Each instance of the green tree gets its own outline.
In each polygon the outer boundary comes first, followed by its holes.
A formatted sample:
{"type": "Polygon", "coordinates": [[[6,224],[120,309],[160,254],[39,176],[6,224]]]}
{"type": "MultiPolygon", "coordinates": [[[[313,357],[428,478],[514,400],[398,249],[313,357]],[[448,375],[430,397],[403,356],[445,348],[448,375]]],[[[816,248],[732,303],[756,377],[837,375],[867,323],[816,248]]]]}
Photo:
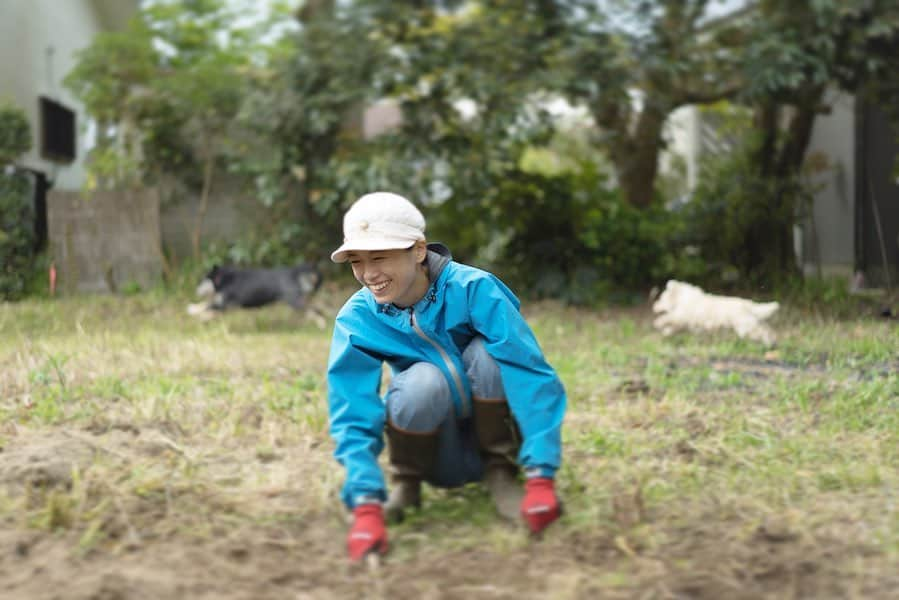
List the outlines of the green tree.
{"type": "MultiPolygon", "coordinates": [[[[246,82],[255,43],[250,31],[233,27],[234,12],[221,0],[204,0],[185,3],[160,3],[151,5],[144,13],[157,45],[161,42],[167,49],[159,64],[153,92],[155,112],[149,112],[149,131],[161,136],[169,144],[175,136],[179,150],[191,157],[182,163],[192,170],[195,165],[200,167],[199,202],[191,234],[193,257],[198,258],[200,253],[201,233],[216,172],[221,163],[227,163],[237,152],[232,126],[246,94],[246,82]],[[178,126],[172,135],[164,135],[174,122],[178,126]]],[[[158,144],[151,144],[148,156],[159,156],[160,162],[170,168],[177,165],[177,154],[174,166],[164,153],[172,151],[158,144]]],[[[190,181],[192,173],[182,177],[190,181]]]]}
{"type": "Polygon", "coordinates": [[[318,256],[339,237],[341,208],[368,188],[379,187],[371,165],[377,160],[360,137],[359,120],[363,106],[376,98],[373,81],[384,57],[384,47],[373,30],[369,13],[354,6],[341,7],[330,1],[305,3],[296,15],[297,29],[271,49],[269,67],[250,72],[252,91],[242,107],[240,122],[255,135],[242,168],[255,179],[259,198],[284,217],[273,224],[269,237],[283,241],[291,255],[318,256]]]}
{"type": "Polygon", "coordinates": [[[370,0],[361,3],[370,9],[379,39],[387,48],[388,59],[384,61],[375,83],[380,94],[398,101],[403,117],[400,130],[381,139],[388,156],[386,178],[413,199],[429,207],[429,229],[434,237],[454,240],[456,253],[471,259],[500,235],[496,198],[503,180],[517,175],[521,156],[531,144],[546,142],[552,134],[552,124],[543,102],[549,74],[547,59],[555,42],[554,33],[562,17],[555,2],[527,0],[496,0],[481,2],[391,2],[370,0]]]}
{"type": "Polygon", "coordinates": [[[190,2],[158,1],[146,4],[124,32],[103,32],[79,55],[77,65],[64,81],[99,124],[100,137],[89,166],[93,185],[109,187],[140,185],[172,175],[199,194],[199,204],[191,234],[194,256],[199,255],[201,231],[216,173],[241,153],[233,124],[247,92],[247,74],[262,53],[259,26],[236,27],[234,23],[240,15],[225,0],[194,0],[190,2]]]}
{"type": "Polygon", "coordinates": [[[582,3],[568,29],[569,39],[559,53],[559,67],[564,76],[561,86],[573,103],[585,103],[600,131],[597,144],[607,152],[615,167],[618,183],[628,201],[634,206],[644,208],[652,204],[660,151],[664,148],[663,128],[670,113],[680,106],[711,103],[734,96],[740,89],[740,58],[746,38],[739,19],[712,24],[704,16],[710,0],[640,0],[631,2],[582,3]]]}
{"type": "Polygon", "coordinates": [[[150,95],[161,57],[152,45],[152,32],[142,18],[131,19],[124,32],[100,32],[89,46],[79,52],[75,66],[66,76],[64,83],[83,104],[87,113],[97,122],[97,147],[92,151],[88,168],[88,188],[131,186],[137,185],[143,173],[141,160],[142,141],[140,137],[139,124],[145,113],[143,103],[150,95]]]}
{"type": "Polygon", "coordinates": [[[766,183],[765,209],[745,237],[747,255],[751,258],[746,270],[770,275],[794,273],[796,264],[792,240],[792,227],[796,220],[804,194],[801,175],[816,117],[829,111],[836,91],[857,93],[892,76],[891,62],[899,52],[899,6],[893,0],[820,0],[800,3],[787,0],[765,0],[758,4],[743,70],[744,84],[738,99],[754,108],[757,135],[748,165],[750,175],[766,183]]]}

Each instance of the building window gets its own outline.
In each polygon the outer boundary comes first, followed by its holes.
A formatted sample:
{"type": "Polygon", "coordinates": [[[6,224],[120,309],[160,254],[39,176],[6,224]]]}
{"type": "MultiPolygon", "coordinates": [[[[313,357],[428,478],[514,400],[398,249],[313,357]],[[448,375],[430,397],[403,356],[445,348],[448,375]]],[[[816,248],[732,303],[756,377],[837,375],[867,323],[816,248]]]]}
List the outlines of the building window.
{"type": "Polygon", "coordinates": [[[76,159],[76,116],[75,112],[62,104],[51,99],[41,96],[40,101],[40,115],[41,137],[40,151],[42,158],[55,162],[64,163],[70,163],[76,159]]]}

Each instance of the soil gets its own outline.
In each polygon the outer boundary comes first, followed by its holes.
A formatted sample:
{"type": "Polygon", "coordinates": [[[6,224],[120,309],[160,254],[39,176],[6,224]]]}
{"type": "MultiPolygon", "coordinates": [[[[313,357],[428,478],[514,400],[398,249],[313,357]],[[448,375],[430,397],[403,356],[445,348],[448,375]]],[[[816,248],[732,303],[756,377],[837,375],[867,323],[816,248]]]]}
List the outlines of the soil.
{"type": "MultiPolygon", "coordinates": [[[[57,528],[13,521],[0,524],[0,599],[118,600],[174,598],[233,600],[364,598],[418,599],[423,598],[693,598],[702,599],[892,597],[899,585],[899,574],[890,571],[854,537],[812,537],[792,529],[789,519],[768,521],[752,531],[704,506],[687,518],[672,521],[661,543],[647,544],[640,536],[639,523],[659,518],[646,512],[638,492],[613,498],[613,530],[582,535],[575,526],[506,550],[482,548],[475,542],[459,549],[389,554],[378,567],[348,564],[343,551],[345,524],[335,513],[305,513],[302,518],[280,520],[211,518],[206,529],[197,515],[172,516],[166,512],[164,497],[119,495],[120,509],[102,521],[103,541],[85,546],[83,528],[66,528],[66,510],[59,509],[57,528]],[[866,561],[875,578],[851,577],[848,568],[866,561]]],[[[0,452],[0,482],[8,501],[48,502],[53,490],[85,490],[84,505],[90,505],[91,487],[101,483],[88,475],[104,462],[114,465],[171,450],[173,432],[164,425],[139,428],[121,423],[75,431],[18,429],[0,452]]],[[[416,533],[405,530],[390,538],[397,548],[416,544],[416,533]]],[[[272,492],[272,513],[284,513],[283,494],[272,492]]],[[[224,499],[217,510],[226,515],[233,507],[224,499]]],[[[216,508],[211,497],[197,500],[216,508]]]]}

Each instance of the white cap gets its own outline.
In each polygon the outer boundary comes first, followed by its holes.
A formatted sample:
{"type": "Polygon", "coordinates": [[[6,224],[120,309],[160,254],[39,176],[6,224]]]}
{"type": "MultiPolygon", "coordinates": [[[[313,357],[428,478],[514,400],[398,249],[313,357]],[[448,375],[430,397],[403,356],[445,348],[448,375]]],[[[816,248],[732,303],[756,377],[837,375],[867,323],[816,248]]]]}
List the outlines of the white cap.
{"type": "Polygon", "coordinates": [[[347,261],[347,253],[354,251],[364,251],[402,249],[409,248],[417,241],[425,239],[425,219],[419,210],[406,198],[390,192],[374,192],[363,196],[356,201],[345,214],[343,221],[344,243],[331,254],[331,260],[337,264],[347,261]]]}

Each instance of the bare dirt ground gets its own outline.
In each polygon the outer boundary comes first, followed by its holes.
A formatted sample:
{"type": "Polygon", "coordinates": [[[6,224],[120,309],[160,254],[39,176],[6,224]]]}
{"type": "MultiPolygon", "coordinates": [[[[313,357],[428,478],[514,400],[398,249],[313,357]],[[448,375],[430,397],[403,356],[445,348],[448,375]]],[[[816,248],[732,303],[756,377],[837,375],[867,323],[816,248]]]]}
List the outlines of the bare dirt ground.
{"type": "MultiPolygon", "coordinates": [[[[297,598],[628,598],[891,598],[899,586],[899,574],[887,575],[884,555],[864,543],[863,532],[840,523],[830,535],[819,532],[812,536],[791,527],[788,515],[748,530],[738,515],[723,514],[707,502],[682,509],[698,511],[678,517],[650,514],[639,497],[627,493],[613,499],[610,526],[582,530],[574,523],[538,542],[510,529],[509,536],[519,536],[505,548],[478,539],[467,529],[462,547],[430,551],[423,545],[393,561],[389,556],[378,569],[348,565],[343,557],[343,522],[335,511],[307,512],[297,505],[296,515],[290,517],[290,501],[302,502],[302,490],[265,490],[254,500],[255,510],[283,516],[281,522],[248,522],[236,515],[242,500],[213,489],[178,489],[177,484],[168,493],[197,496],[190,500],[217,514],[200,523],[196,514],[180,514],[168,494],[115,498],[102,526],[108,539],[102,546],[84,550],[83,531],[65,531],[66,508],[45,517],[60,520],[57,531],[12,527],[8,519],[0,533],[0,598],[24,599],[110,600],[170,598],[264,599],[297,598]],[[635,526],[671,519],[662,544],[644,548],[635,526]],[[876,575],[867,580],[857,576],[859,567],[876,575]]],[[[129,462],[136,454],[173,452],[168,443],[179,443],[153,429],[117,428],[107,431],[19,431],[4,452],[0,480],[48,489],[71,489],[72,463],[87,471],[99,451],[107,460],[129,462]]],[[[404,531],[390,541],[400,546],[414,540],[416,532],[404,531]]],[[[495,524],[484,535],[497,536],[495,524]]],[[[437,536],[453,536],[450,527],[437,536]]]]}
{"type": "Polygon", "coordinates": [[[639,312],[594,313],[545,308],[535,313],[536,326],[569,391],[565,460],[558,482],[568,506],[566,516],[539,541],[496,519],[482,490],[428,491],[425,508],[390,530],[392,551],[377,568],[345,561],[345,515],[335,498],[342,474],[330,455],[322,377],[329,332],[300,324],[301,334],[281,332],[285,317],[197,325],[176,316],[176,307],[130,306],[127,322],[106,328],[86,318],[70,329],[61,315],[59,330],[4,338],[19,344],[0,353],[2,408],[0,443],[0,599],[130,600],[134,599],[525,598],[895,598],[899,587],[896,433],[878,423],[838,428],[838,423],[897,408],[896,363],[883,350],[897,339],[895,330],[868,329],[867,324],[829,325],[835,338],[883,337],[883,345],[865,346],[832,360],[817,360],[821,346],[804,346],[797,328],[774,359],[753,347],[720,340],[660,342],[639,312]],[[133,335],[162,315],[176,322],[156,334],[133,335]],[[838,397],[864,411],[833,414],[822,406],[838,397]]]}

